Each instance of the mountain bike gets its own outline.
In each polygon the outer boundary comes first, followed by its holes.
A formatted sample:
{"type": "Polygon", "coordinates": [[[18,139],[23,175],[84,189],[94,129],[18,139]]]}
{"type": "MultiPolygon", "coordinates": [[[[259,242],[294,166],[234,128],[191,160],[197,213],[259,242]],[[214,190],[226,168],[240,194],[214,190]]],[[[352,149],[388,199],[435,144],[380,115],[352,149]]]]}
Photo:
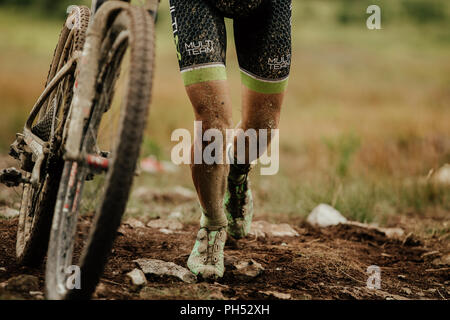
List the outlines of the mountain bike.
{"type": "Polygon", "coordinates": [[[47,299],[89,299],[95,290],[103,271],[109,255],[126,206],[135,173],[151,98],[154,58],[154,26],[159,0],[141,0],[139,5],[130,4],[129,1],[110,0],[102,4],[95,13],[96,0],[92,0],[92,9],[82,6],[70,6],[69,15],[61,31],[51,64],[44,90],[34,106],[26,122],[22,133],[18,134],[10,149],[10,155],[20,161],[20,170],[13,168],[2,170],[0,180],[8,186],[23,186],[17,235],[16,252],[18,262],[23,265],[39,266],[47,254],[45,281],[47,299]],[[80,287],[69,286],[70,267],[74,265],[78,266],[80,273],[80,287]],[[80,212],[95,212],[91,223],[81,216],[80,212]],[[80,229],[89,227],[88,239],[79,239],[80,229]],[[81,250],[79,261],[75,265],[74,250],[81,250]],[[118,90],[123,90],[122,94],[113,94],[118,90]]]}

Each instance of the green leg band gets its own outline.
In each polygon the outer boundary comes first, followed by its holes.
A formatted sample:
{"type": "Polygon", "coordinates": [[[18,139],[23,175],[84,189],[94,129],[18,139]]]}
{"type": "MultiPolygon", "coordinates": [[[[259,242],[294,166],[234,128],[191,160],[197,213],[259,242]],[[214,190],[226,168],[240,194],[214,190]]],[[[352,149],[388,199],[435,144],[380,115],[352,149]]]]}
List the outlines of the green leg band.
{"type": "Polygon", "coordinates": [[[265,80],[259,79],[241,70],[241,80],[244,85],[251,90],[259,93],[268,94],[277,94],[282,93],[286,90],[288,82],[288,78],[281,80],[265,80]]]}
{"type": "Polygon", "coordinates": [[[182,70],[182,76],[185,86],[187,86],[198,83],[217,80],[226,80],[227,78],[225,66],[218,64],[208,65],[196,67],[189,69],[182,70]]]}

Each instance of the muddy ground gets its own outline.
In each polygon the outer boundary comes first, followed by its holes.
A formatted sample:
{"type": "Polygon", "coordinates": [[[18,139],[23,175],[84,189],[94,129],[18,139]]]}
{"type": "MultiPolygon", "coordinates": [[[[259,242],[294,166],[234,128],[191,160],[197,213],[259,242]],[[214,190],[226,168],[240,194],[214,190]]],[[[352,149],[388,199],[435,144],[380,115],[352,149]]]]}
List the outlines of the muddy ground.
{"type": "MultiPolygon", "coordinates": [[[[270,292],[289,294],[291,299],[450,299],[450,266],[445,261],[450,250],[448,235],[435,235],[423,238],[407,233],[401,239],[391,239],[377,231],[350,225],[340,225],[323,229],[314,228],[301,221],[291,223],[300,235],[297,237],[250,238],[237,241],[228,241],[226,248],[226,271],[223,279],[215,283],[200,282],[193,284],[187,284],[172,278],[148,278],[148,284],[142,290],[134,290],[127,280],[126,273],[137,267],[133,260],[140,258],[154,258],[173,262],[184,267],[195,238],[197,226],[187,224],[179,233],[167,234],[148,227],[133,228],[126,224],[121,227],[110,259],[94,298],[101,299],[276,299],[270,292]],[[262,274],[248,282],[236,278],[233,272],[232,261],[254,259],[266,269],[262,274]],[[381,290],[367,290],[367,266],[376,265],[381,268],[381,290]]],[[[18,266],[15,261],[15,236],[17,219],[0,220],[0,283],[4,284],[0,290],[0,298],[43,299],[39,293],[9,292],[4,287],[9,278],[25,274],[37,276],[39,280],[39,291],[43,291],[44,281],[44,267],[34,269],[18,266]]],[[[91,219],[85,216],[78,236],[85,239],[91,219]]],[[[408,222],[403,222],[406,229],[408,222]]]]}

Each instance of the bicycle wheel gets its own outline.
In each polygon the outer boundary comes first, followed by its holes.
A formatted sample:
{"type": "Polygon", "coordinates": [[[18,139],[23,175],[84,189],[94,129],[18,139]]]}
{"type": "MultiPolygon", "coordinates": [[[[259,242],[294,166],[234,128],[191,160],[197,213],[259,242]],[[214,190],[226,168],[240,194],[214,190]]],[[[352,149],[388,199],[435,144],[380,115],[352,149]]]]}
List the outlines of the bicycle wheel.
{"type": "MultiPolygon", "coordinates": [[[[16,244],[16,258],[20,265],[37,266],[42,262],[47,250],[50,230],[57,193],[62,170],[62,162],[58,158],[58,153],[61,130],[57,130],[65,121],[72,98],[72,94],[75,78],[75,74],[68,74],[59,84],[44,103],[37,121],[32,128],[32,132],[44,141],[49,142],[51,146],[51,151],[44,168],[39,186],[35,188],[30,184],[25,184],[23,188],[16,244]]],[[[61,32],[58,43],[55,49],[46,82],[46,86],[71,57],[75,51],[82,51],[85,39],[85,34],[89,20],[89,10],[85,7],[79,7],[77,19],[79,19],[78,28],[72,31],[67,27],[68,23],[65,23],[61,32]]],[[[73,14],[68,21],[74,18],[73,14]]],[[[27,173],[29,179],[30,174],[27,173]]]]}
{"type": "Polygon", "coordinates": [[[154,50],[154,28],[152,19],[145,10],[120,3],[110,2],[101,7],[94,20],[115,6],[121,11],[109,14],[105,20],[112,21],[105,29],[100,46],[95,54],[85,56],[86,60],[100,58],[96,71],[81,69],[79,77],[87,81],[79,82],[79,93],[85,92],[83,87],[95,82],[96,88],[88,121],[84,124],[84,128],[80,146],[81,153],[97,159],[94,163],[107,169],[106,174],[99,174],[84,161],[66,161],[59,190],[51,234],[51,239],[48,253],[46,273],[46,296],[50,299],[89,299],[95,290],[110,252],[127,203],[139,155],[150,102],[153,72],[154,50]],[[93,203],[97,206],[87,239],[78,239],[80,232],[76,232],[80,213],[89,213],[93,203]],[[83,250],[78,263],[81,273],[80,288],[72,288],[67,283],[71,274],[66,272],[74,262],[74,246],[83,250]],[[115,89],[122,87],[124,91],[123,100],[120,95],[114,96],[115,89]],[[93,172],[97,174],[92,181],[85,182],[87,177],[92,179],[93,172]],[[96,191],[92,201],[88,191],[96,191]]]}

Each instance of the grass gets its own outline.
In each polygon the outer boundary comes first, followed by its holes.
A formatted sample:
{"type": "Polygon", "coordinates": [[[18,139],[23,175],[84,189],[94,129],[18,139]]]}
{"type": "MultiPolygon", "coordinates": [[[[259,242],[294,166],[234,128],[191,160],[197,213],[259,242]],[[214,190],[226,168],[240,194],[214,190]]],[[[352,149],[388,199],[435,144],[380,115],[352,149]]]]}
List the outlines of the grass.
{"type": "MultiPolygon", "coordinates": [[[[332,204],[351,220],[385,222],[389,217],[401,214],[412,214],[424,216],[450,211],[450,188],[421,182],[428,172],[450,162],[450,59],[450,33],[447,19],[435,24],[414,22],[387,9],[382,31],[368,31],[363,20],[341,25],[334,16],[338,5],[325,1],[294,2],[293,39],[293,63],[289,89],[283,109],[280,128],[280,173],[274,176],[259,176],[256,169],[252,176],[257,213],[276,221],[306,216],[318,203],[332,204]]],[[[2,106],[0,121],[0,151],[5,152],[15,133],[19,131],[27,114],[42,88],[61,22],[0,8],[0,99],[2,106]]],[[[193,112],[185,93],[178,69],[172,38],[167,3],[163,3],[158,27],[157,60],[153,101],[142,155],[154,154],[161,159],[169,159],[171,149],[175,144],[170,141],[172,130],[179,128],[193,129],[193,112]]],[[[193,188],[188,167],[182,167],[177,173],[157,176],[145,175],[136,180],[136,186],[144,185],[161,188],[177,185],[193,188]]],[[[237,61],[231,34],[229,34],[228,71],[234,108],[234,122],[238,123],[240,111],[240,84],[237,61]]],[[[138,208],[139,213],[154,217],[161,208],[152,209],[132,198],[130,206],[138,208]]],[[[190,207],[187,214],[195,220],[199,217],[190,207]]]]}

